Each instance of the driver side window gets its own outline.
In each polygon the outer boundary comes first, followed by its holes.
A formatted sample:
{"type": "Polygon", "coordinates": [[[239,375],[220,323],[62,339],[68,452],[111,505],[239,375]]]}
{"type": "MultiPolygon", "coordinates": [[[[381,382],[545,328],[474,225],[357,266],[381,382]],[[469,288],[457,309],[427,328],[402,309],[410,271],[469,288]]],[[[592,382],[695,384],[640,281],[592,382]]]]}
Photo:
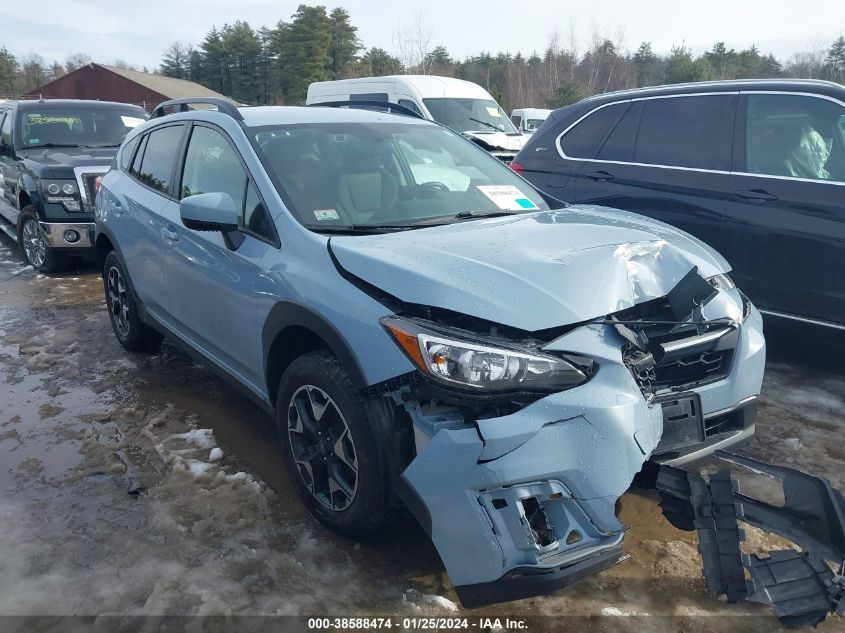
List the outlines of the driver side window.
{"type": "Polygon", "coordinates": [[[245,231],[275,244],[276,237],[269,214],[254,185],[249,178],[236,152],[224,135],[213,129],[203,126],[195,125],[192,131],[185,158],[180,189],[180,199],[204,193],[227,193],[232,197],[239,212],[239,224],[245,231]]]}

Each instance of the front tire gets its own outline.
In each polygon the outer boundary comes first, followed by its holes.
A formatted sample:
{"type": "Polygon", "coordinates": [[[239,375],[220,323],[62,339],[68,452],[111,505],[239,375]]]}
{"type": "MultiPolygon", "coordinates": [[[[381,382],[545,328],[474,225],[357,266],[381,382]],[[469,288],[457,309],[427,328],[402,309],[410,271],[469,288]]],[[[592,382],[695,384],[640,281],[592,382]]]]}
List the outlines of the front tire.
{"type": "Polygon", "coordinates": [[[21,211],[18,221],[18,242],[23,259],[37,271],[41,273],[52,273],[60,271],[64,265],[64,260],[63,256],[50,247],[41,226],[34,205],[28,205],[21,211]]]}
{"type": "Polygon", "coordinates": [[[353,385],[349,376],[335,357],[326,351],[306,353],[292,362],[281,379],[277,398],[276,417],[280,441],[289,475],[300,496],[314,516],[332,530],[351,537],[362,537],[382,525],[387,512],[387,486],[376,438],[369,422],[367,400],[353,385]]]}
{"type": "Polygon", "coordinates": [[[128,276],[114,250],[106,255],[103,271],[103,280],[107,306],[112,327],[115,335],[122,347],[133,352],[153,352],[158,350],[162,341],[162,335],[141,321],[137,303],[130,286],[128,276]]]}

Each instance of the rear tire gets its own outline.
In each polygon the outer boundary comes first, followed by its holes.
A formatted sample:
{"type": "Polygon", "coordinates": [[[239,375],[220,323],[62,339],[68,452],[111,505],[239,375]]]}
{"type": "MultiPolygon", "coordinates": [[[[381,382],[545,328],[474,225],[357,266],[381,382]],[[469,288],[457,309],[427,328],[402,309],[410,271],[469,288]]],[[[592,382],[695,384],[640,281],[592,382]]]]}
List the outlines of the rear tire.
{"type": "Polygon", "coordinates": [[[22,258],[38,272],[47,274],[60,271],[64,266],[65,260],[62,254],[58,253],[48,245],[47,239],[40,225],[36,210],[32,204],[23,208],[18,219],[18,243],[22,258]]]}
{"type": "Polygon", "coordinates": [[[387,513],[388,486],[380,453],[378,440],[369,421],[367,399],[354,387],[348,374],[333,355],[324,351],[305,353],[291,363],[281,379],[277,398],[276,417],[281,446],[289,476],[308,509],[317,519],[336,532],[353,537],[361,537],[375,530],[383,523],[387,513]]]}
{"type": "Polygon", "coordinates": [[[106,256],[103,269],[103,278],[106,302],[112,327],[115,335],[122,347],[133,352],[153,352],[158,350],[163,338],[161,334],[141,321],[138,306],[131,288],[128,276],[114,250],[106,256]]]}

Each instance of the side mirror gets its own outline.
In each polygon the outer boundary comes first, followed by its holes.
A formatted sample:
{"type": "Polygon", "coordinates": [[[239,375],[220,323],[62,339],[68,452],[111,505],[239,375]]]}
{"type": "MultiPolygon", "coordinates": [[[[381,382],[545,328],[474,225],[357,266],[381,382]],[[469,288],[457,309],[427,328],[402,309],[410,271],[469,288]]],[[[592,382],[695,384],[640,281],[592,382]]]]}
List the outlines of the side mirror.
{"type": "Polygon", "coordinates": [[[180,203],[180,217],[184,226],[192,230],[212,232],[217,231],[221,232],[228,248],[235,251],[245,239],[238,229],[239,214],[233,199],[228,193],[205,193],[184,198],[180,203]]]}

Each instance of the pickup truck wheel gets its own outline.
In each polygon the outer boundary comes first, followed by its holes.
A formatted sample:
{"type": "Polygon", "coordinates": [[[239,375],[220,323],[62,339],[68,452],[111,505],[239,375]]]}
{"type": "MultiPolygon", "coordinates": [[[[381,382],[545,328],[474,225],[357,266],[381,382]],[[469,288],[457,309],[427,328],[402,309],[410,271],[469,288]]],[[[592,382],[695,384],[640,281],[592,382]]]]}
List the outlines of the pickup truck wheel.
{"type": "Polygon", "coordinates": [[[22,209],[18,222],[18,242],[24,261],[40,273],[51,273],[56,272],[62,268],[64,263],[64,258],[49,247],[46,237],[42,229],[34,206],[30,205],[22,209]]]}
{"type": "Polygon", "coordinates": [[[150,352],[157,351],[161,344],[162,335],[141,321],[137,304],[121,262],[114,251],[110,251],[106,257],[103,270],[103,279],[107,306],[112,327],[115,335],[122,347],[133,352],[150,352]]]}
{"type": "Polygon", "coordinates": [[[335,356],[321,351],[304,354],[292,362],[281,379],[276,406],[276,420],[285,461],[292,482],[313,515],[336,532],[354,537],[363,536],[380,526],[386,514],[387,486],[373,430],[368,420],[366,399],[353,385],[349,376],[335,356]]]}

